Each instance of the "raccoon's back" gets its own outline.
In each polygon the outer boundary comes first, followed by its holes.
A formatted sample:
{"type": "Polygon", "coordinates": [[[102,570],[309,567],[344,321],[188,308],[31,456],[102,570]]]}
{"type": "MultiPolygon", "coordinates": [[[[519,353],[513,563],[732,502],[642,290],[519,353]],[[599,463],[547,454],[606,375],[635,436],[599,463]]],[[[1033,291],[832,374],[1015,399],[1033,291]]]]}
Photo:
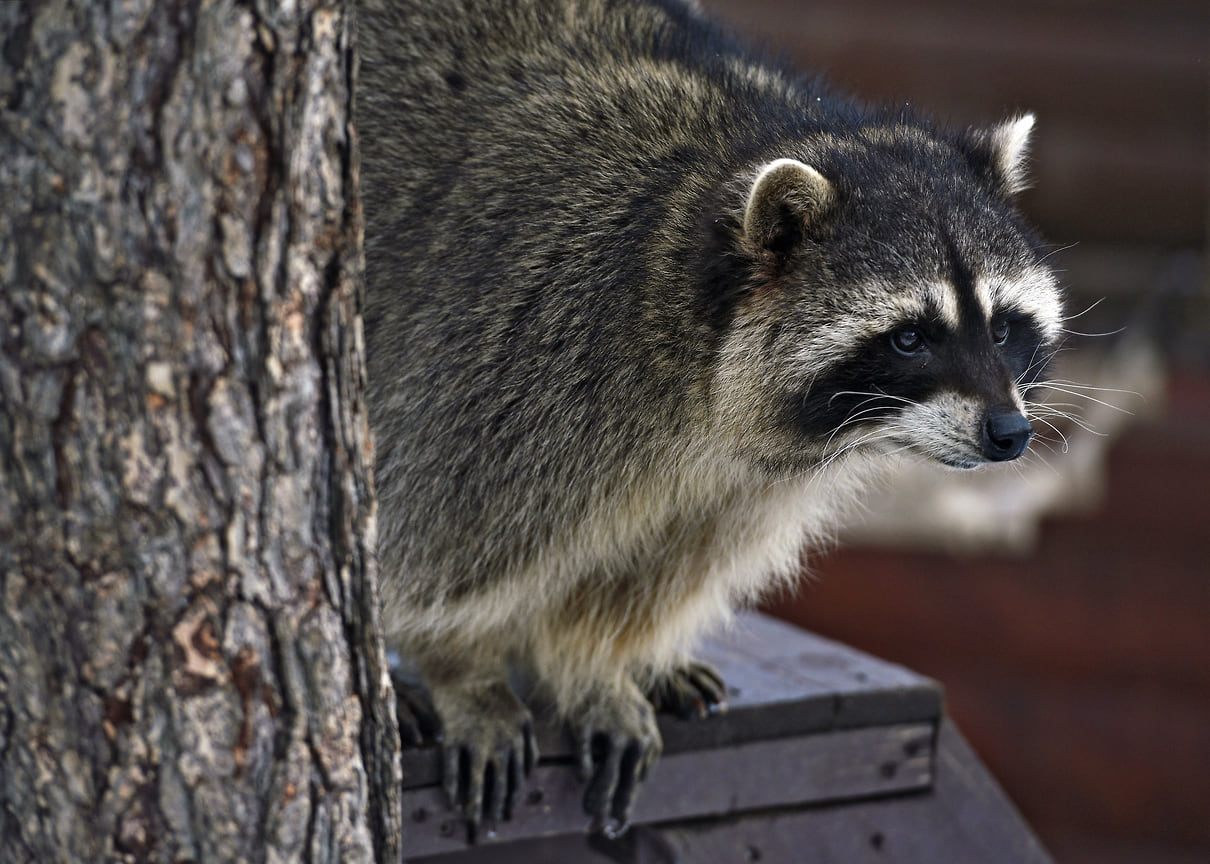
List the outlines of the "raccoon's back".
{"type": "Polygon", "coordinates": [[[691,113],[696,130],[673,118],[693,81],[678,72],[636,78],[636,64],[652,63],[632,37],[615,32],[627,21],[677,25],[655,7],[635,3],[636,18],[607,13],[605,3],[362,3],[362,61],[357,110],[363,153],[362,186],[367,217],[367,339],[369,351],[369,401],[377,438],[383,567],[405,570],[419,593],[465,593],[524,564],[588,517],[591,510],[667,462],[666,453],[688,427],[702,423],[713,334],[694,306],[691,262],[673,260],[667,237],[692,234],[699,201],[726,171],[709,145],[710,118],[691,113]]]}

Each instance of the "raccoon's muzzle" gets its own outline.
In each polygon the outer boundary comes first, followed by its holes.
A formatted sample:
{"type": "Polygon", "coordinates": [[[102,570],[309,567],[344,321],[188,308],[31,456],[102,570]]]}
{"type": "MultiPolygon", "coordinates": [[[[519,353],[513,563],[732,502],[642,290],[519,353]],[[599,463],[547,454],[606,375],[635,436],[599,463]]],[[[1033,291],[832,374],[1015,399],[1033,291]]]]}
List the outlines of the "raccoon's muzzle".
{"type": "Polygon", "coordinates": [[[1015,460],[1024,453],[1033,434],[1033,429],[1026,417],[1014,409],[994,408],[989,410],[983,428],[983,455],[990,461],[997,462],[1015,460]]]}

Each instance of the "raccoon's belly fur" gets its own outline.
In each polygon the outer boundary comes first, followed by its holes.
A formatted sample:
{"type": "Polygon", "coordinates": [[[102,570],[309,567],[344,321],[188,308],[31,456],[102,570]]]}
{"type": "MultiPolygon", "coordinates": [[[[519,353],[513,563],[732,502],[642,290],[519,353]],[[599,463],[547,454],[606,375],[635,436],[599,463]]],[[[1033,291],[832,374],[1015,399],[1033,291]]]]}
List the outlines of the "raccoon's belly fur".
{"type": "Polygon", "coordinates": [[[827,535],[867,476],[902,451],[964,469],[1019,457],[1029,441],[1028,396],[1060,333],[1061,305],[1040,244],[1014,209],[1033,117],[1025,116],[986,130],[947,132],[904,110],[867,110],[759,59],[678,0],[363,0],[359,8],[361,59],[356,116],[362,144],[366,235],[368,402],[376,441],[382,587],[387,638],[417,661],[445,727],[447,790],[473,824],[516,791],[515,764],[533,757],[528,715],[507,686],[507,665],[526,666],[575,730],[584,767],[597,766],[584,803],[596,819],[626,820],[639,778],[661,745],[644,689],[695,680],[707,702],[723,698],[713,678],[683,673],[695,635],[796,570],[803,547],[827,535]]]}
{"type": "Polygon", "coordinates": [[[384,607],[400,644],[415,651],[434,644],[458,651],[500,650],[537,673],[561,705],[575,704],[574,693],[588,680],[602,680],[628,674],[645,681],[681,660],[705,627],[725,621],[736,608],[752,602],[772,586],[797,575],[802,549],[826,541],[868,478],[883,462],[855,455],[829,469],[804,474],[778,483],[751,477],[695,478],[702,488],[687,491],[662,472],[636,499],[603,503],[566,537],[552,539],[551,546],[476,592],[454,590],[438,573],[412,580],[386,579],[383,586],[384,607]]]}

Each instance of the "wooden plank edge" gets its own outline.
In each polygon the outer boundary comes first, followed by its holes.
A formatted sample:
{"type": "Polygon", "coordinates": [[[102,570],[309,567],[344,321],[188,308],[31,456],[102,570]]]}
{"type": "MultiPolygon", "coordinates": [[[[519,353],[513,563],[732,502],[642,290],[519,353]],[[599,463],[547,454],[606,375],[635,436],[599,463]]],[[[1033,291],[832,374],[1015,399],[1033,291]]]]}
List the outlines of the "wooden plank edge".
{"type": "MultiPolygon", "coordinates": [[[[636,825],[719,817],[733,817],[746,812],[928,790],[933,781],[936,723],[910,723],[745,743],[728,748],[666,755],[654,766],[638,798],[633,819],[636,825]]],[[[498,825],[493,835],[479,842],[497,843],[583,832],[589,823],[581,808],[583,788],[572,765],[541,764],[529,780],[511,820],[498,825]]],[[[411,858],[466,849],[466,828],[460,816],[449,810],[439,787],[407,790],[403,795],[405,854],[411,858]]]]}

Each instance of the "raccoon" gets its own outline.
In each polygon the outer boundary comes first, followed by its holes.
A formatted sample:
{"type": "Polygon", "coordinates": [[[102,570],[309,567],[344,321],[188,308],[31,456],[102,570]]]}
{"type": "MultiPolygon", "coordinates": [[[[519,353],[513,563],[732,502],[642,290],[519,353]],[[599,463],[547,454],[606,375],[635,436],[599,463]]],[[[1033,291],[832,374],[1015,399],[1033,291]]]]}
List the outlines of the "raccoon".
{"type": "Polygon", "coordinates": [[[802,551],[827,538],[868,481],[904,453],[963,470],[1019,458],[1032,437],[1022,393],[1042,375],[1060,332],[1061,299],[1040,242],[1016,209],[1034,118],[1027,114],[983,130],[946,131],[906,108],[865,108],[750,52],[687,3],[662,0],[361,0],[358,107],[366,229],[368,401],[376,441],[383,607],[388,639],[420,669],[443,727],[446,793],[473,826],[505,815],[536,754],[529,711],[509,685],[509,668],[528,673],[574,734],[594,828],[624,828],[641,779],[662,748],[654,706],[701,714],[726,700],[718,674],[690,659],[695,636],[796,574],[802,551]]]}

